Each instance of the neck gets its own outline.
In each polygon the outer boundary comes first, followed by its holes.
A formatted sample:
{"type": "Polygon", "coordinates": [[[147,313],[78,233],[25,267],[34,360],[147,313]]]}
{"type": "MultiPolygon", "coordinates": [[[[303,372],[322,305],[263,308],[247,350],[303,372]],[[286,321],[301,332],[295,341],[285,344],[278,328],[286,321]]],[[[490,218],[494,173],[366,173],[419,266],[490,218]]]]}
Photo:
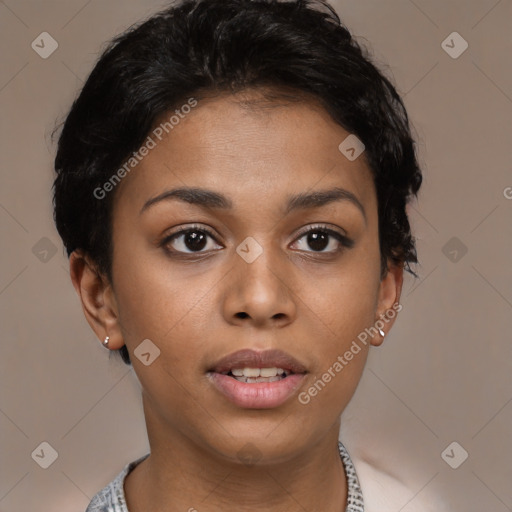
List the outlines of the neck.
{"type": "Polygon", "coordinates": [[[299,510],[321,510],[325,512],[343,512],[346,506],[347,494],[346,477],[338,450],[339,420],[319,442],[287,456],[279,462],[265,463],[263,459],[252,465],[224,458],[200,446],[191,439],[178,431],[165,428],[146,411],[146,419],[152,454],[134,469],[125,479],[125,493],[129,512],[142,512],[146,510],[164,511],[213,512],[246,512],[261,509],[271,512],[289,512],[299,510]]]}

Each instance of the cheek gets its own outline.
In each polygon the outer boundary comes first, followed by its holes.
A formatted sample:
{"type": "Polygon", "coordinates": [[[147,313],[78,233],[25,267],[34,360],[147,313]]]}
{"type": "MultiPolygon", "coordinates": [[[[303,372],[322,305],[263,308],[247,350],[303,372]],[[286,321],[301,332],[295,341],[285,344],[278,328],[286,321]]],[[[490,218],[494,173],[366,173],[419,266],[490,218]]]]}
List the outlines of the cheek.
{"type": "Polygon", "coordinates": [[[338,340],[338,344],[357,336],[360,332],[373,323],[378,299],[379,282],[378,273],[379,269],[375,263],[375,258],[369,258],[359,253],[352,255],[337,267],[333,266],[326,277],[314,279],[302,289],[307,292],[307,301],[313,311],[322,321],[332,338],[338,340]]]}
{"type": "MultiPolygon", "coordinates": [[[[318,361],[313,377],[328,383],[322,391],[323,398],[319,400],[348,400],[355,389],[363,371],[370,345],[370,336],[364,331],[374,324],[379,285],[378,273],[379,268],[375,263],[375,258],[354,255],[347,263],[336,272],[332,272],[330,279],[321,281],[322,286],[311,287],[308,296],[308,303],[310,310],[303,311],[320,329],[314,338],[321,340],[311,347],[311,356],[318,361]]],[[[322,387],[322,382],[317,385],[322,387]]]]}
{"type": "Polygon", "coordinates": [[[330,304],[326,303],[326,307],[330,307],[331,329],[335,333],[343,340],[351,339],[356,336],[373,322],[373,320],[378,294],[378,287],[376,283],[369,280],[365,275],[358,276],[354,274],[349,276],[345,279],[341,279],[338,283],[334,282],[332,286],[336,286],[336,289],[331,290],[330,296],[331,298],[330,304]]]}
{"type": "Polygon", "coordinates": [[[335,279],[330,280],[321,293],[317,292],[315,311],[322,322],[315,321],[322,329],[313,337],[320,340],[309,348],[311,359],[316,359],[317,363],[308,380],[308,384],[297,398],[308,413],[307,418],[321,416],[327,424],[334,423],[351,399],[358,385],[364,369],[370,345],[370,337],[364,330],[373,325],[377,292],[375,281],[368,278],[366,273],[350,273],[335,279]]]}
{"type": "Polygon", "coordinates": [[[118,221],[114,228],[113,276],[121,326],[126,336],[125,342],[129,345],[140,338],[159,339],[172,329],[173,325],[193,307],[194,300],[201,291],[188,285],[187,272],[179,272],[174,270],[161,249],[153,245],[142,233],[138,233],[136,227],[132,233],[129,228],[129,222],[125,222],[123,216],[126,212],[120,211],[117,215],[118,221]]]}
{"type": "MultiPolygon", "coordinates": [[[[316,372],[318,377],[329,370],[338,376],[329,387],[347,386],[351,382],[356,384],[363,369],[370,343],[370,338],[365,334],[365,330],[373,324],[376,298],[376,289],[370,282],[357,281],[357,287],[351,286],[349,280],[344,280],[340,282],[333,281],[329,289],[324,291],[321,297],[322,305],[318,305],[318,310],[322,312],[321,317],[326,319],[321,344],[316,345],[315,350],[321,347],[321,354],[317,354],[319,364],[316,372]]],[[[324,379],[331,380],[327,374],[324,379]]]]}
{"type": "Polygon", "coordinates": [[[173,411],[181,411],[184,415],[197,397],[190,381],[197,367],[198,356],[203,349],[204,326],[195,321],[202,307],[201,297],[205,297],[211,286],[206,280],[195,280],[192,287],[189,279],[177,272],[164,272],[164,268],[159,268],[157,260],[152,264],[132,255],[127,263],[117,273],[116,292],[119,309],[119,320],[124,339],[131,355],[132,363],[144,390],[158,403],[172,404],[169,414],[174,417],[173,411]],[[158,356],[148,367],[139,361],[134,353],[141,342],[148,339],[161,351],[158,356]]]}
{"type": "Polygon", "coordinates": [[[193,286],[188,278],[179,272],[170,272],[168,267],[160,269],[155,265],[134,259],[118,273],[116,286],[119,308],[119,319],[122,327],[127,333],[127,345],[139,338],[148,338],[165,342],[166,338],[175,336],[188,316],[193,313],[201,297],[205,296],[211,287],[208,280],[194,280],[193,286]]]}
{"type": "Polygon", "coordinates": [[[141,241],[130,243],[122,242],[126,239],[120,234],[115,246],[113,261],[115,290],[118,309],[118,317],[124,340],[131,353],[143,339],[150,339],[162,350],[161,341],[166,335],[170,336],[174,326],[179,319],[185,315],[189,307],[188,289],[181,281],[179,276],[173,275],[159,267],[155,258],[151,259],[143,250],[141,241]],[[127,247],[136,247],[129,251],[127,247]]]}

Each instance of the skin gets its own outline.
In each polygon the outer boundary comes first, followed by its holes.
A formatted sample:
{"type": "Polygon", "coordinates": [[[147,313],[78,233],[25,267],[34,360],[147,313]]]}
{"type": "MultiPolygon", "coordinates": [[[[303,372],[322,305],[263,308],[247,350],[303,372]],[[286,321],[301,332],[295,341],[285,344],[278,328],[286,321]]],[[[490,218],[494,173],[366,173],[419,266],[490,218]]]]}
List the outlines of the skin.
{"type": "MultiPolygon", "coordinates": [[[[126,345],[143,391],[143,402],[151,455],[126,478],[125,491],[130,512],[206,510],[213,512],[261,510],[279,512],[300,510],[338,512],[346,510],[346,477],[337,449],[341,413],[353,396],[364,368],[370,344],[378,347],[384,339],[377,334],[306,406],[297,401],[297,394],[308,389],[347,350],[360,333],[400,300],[404,267],[392,265],[381,280],[376,190],[364,154],[351,163],[337,147],[349,135],[313,100],[247,106],[243,101],[260,99],[257,89],[241,93],[204,99],[125,177],[116,191],[113,215],[113,283],[97,272],[94,262],[80,250],[70,257],[71,278],[82,302],[85,316],[100,340],[110,336],[110,350],[126,345]],[[205,373],[217,360],[241,348],[284,350],[300,361],[309,371],[295,395],[279,408],[262,410],[241,408],[228,401],[211,384],[205,373]],[[167,190],[184,186],[202,187],[222,193],[234,203],[232,209],[206,208],[175,199],[158,202],[140,214],[143,204],[167,190]],[[366,218],[353,203],[345,199],[285,214],[284,207],[289,195],[328,189],[339,186],[355,195],[364,207],[366,218]],[[185,244],[183,235],[167,243],[168,252],[158,244],[177,229],[195,224],[212,231],[216,239],[209,238],[199,254],[185,244]],[[301,232],[319,223],[353,239],[353,247],[347,248],[331,236],[320,251],[301,232]],[[144,366],[132,352],[147,337],[162,351],[150,366],[144,366]],[[247,263],[235,250],[249,235],[257,241],[264,251],[253,263],[247,263]],[[236,454],[250,443],[260,458],[252,465],[245,464],[236,454]]],[[[383,326],[386,334],[394,323],[392,319],[383,326]]]]}

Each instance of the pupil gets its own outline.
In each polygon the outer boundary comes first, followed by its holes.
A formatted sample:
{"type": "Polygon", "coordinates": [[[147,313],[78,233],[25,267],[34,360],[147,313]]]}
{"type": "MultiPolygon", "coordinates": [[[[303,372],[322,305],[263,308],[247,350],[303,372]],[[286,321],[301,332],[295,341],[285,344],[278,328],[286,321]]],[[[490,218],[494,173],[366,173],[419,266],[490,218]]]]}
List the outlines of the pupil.
{"type": "Polygon", "coordinates": [[[206,237],[203,233],[195,232],[190,232],[185,235],[185,244],[187,248],[193,251],[199,251],[205,247],[206,243],[206,237]]]}
{"type": "Polygon", "coordinates": [[[327,247],[328,243],[328,234],[319,232],[320,233],[312,233],[308,234],[308,245],[313,249],[317,251],[322,251],[327,247]]]}

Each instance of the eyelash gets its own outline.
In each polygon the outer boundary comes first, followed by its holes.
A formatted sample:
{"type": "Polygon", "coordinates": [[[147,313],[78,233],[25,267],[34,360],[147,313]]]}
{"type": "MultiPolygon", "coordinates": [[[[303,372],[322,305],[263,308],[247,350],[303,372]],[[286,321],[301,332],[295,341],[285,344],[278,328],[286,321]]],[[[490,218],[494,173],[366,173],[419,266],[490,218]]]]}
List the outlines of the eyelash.
{"type": "MultiPolygon", "coordinates": [[[[164,248],[165,251],[172,255],[187,255],[191,256],[205,254],[200,251],[187,253],[185,252],[167,249],[167,247],[170,242],[181,235],[190,233],[191,232],[198,232],[205,233],[210,237],[218,244],[216,237],[208,228],[197,225],[194,225],[182,228],[166,237],[160,242],[159,246],[164,248]]],[[[352,248],[354,244],[353,240],[338,232],[323,225],[313,225],[298,234],[295,241],[299,240],[310,233],[322,233],[333,237],[345,248],[352,248]]],[[[325,252],[321,251],[304,251],[308,253],[319,254],[334,254],[339,252],[343,249],[338,249],[339,250],[325,252]]]]}

